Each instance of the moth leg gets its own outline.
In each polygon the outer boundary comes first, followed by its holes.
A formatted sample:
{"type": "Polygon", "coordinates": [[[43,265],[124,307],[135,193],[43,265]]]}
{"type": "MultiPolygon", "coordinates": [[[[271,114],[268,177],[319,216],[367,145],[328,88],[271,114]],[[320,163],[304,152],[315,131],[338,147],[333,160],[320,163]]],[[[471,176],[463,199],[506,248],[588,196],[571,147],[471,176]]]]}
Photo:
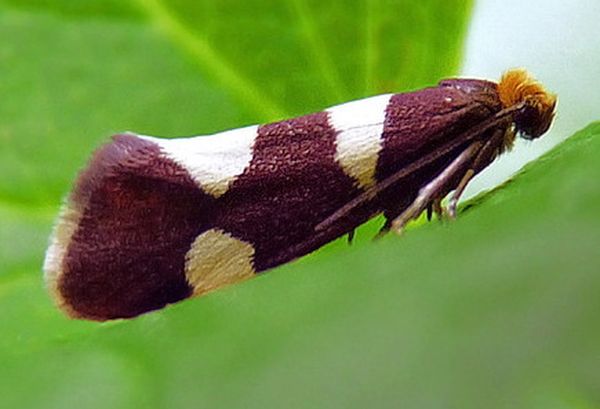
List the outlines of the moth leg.
{"type": "Polygon", "coordinates": [[[396,234],[401,234],[404,228],[409,221],[417,218],[434,198],[441,194],[443,190],[444,184],[447,180],[448,176],[443,174],[443,173],[419,191],[417,198],[398,216],[389,223],[388,230],[393,230],[396,234]]]}
{"type": "Polygon", "coordinates": [[[383,225],[373,239],[376,240],[381,238],[387,234],[391,228],[392,226],[392,222],[395,218],[386,217],[386,219],[383,225]]]}
{"type": "Polygon", "coordinates": [[[452,195],[448,207],[448,214],[450,218],[455,219],[456,215],[457,204],[465,189],[468,184],[472,178],[475,174],[475,171],[471,168],[467,170],[467,171],[459,183],[459,184],[452,195]]]}
{"type": "Polygon", "coordinates": [[[484,145],[477,154],[470,167],[463,176],[451,197],[448,207],[448,214],[452,219],[456,218],[457,203],[464,192],[466,187],[473,177],[495,159],[498,154],[498,146],[500,146],[506,130],[498,129],[494,134],[484,145]]]}
{"type": "Polygon", "coordinates": [[[435,213],[439,220],[443,220],[446,216],[447,213],[445,209],[442,205],[442,198],[438,197],[438,198],[434,199],[432,203],[431,204],[434,214],[435,213]]]}
{"type": "Polygon", "coordinates": [[[349,232],[348,231],[347,238],[348,244],[351,245],[354,239],[355,235],[355,229],[354,229],[349,232]]]}
{"type": "MultiPolygon", "coordinates": [[[[419,190],[418,194],[414,201],[401,214],[391,221],[391,225],[389,228],[399,235],[408,222],[418,217],[429,204],[442,199],[447,189],[448,182],[454,178],[464,164],[472,159],[477,153],[481,146],[481,142],[475,142],[466,149],[448,166],[436,177],[429,183],[419,190]]],[[[440,213],[443,214],[441,203],[439,203],[440,213]]]]}
{"type": "Polygon", "coordinates": [[[446,212],[444,208],[441,203],[443,201],[439,198],[436,198],[431,202],[427,205],[426,212],[426,216],[428,221],[431,221],[434,213],[437,216],[438,220],[442,220],[446,217],[446,212]]]}

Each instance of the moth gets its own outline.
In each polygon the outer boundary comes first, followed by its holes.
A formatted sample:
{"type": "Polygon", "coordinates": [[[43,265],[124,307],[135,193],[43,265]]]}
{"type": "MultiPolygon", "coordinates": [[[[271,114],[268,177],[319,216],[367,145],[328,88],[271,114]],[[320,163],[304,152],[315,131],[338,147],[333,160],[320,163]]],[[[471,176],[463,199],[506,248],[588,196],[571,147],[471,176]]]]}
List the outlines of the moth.
{"type": "Polygon", "coordinates": [[[99,320],[131,317],[240,281],[304,255],[341,236],[352,233],[356,227],[378,214],[386,216],[381,232],[398,231],[422,213],[455,216],[457,202],[471,178],[512,147],[516,137],[535,140],[547,131],[554,117],[556,98],[524,70],[509,70],[498,83],[476,79],[446,79],[436,86],[408,93],[380,95],[331,107],[321,112],[259,126],[251,126],[207,136],[173,139],[163,139],[130,133],[119,134],[94,153],[86,169],[80,173],[56,223],[44,263],[45,280],[59,307],[72,317],[99,320]],[[441,201],[450,194],[446,207],[441,201]]]}

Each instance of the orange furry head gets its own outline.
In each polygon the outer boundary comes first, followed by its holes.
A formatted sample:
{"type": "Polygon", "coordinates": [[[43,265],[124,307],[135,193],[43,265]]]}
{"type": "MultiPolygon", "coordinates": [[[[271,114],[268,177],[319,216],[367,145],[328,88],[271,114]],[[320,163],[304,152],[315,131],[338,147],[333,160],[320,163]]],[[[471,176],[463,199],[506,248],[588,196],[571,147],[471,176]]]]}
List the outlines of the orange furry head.
{"type": "Polygon", "coordinates": [[[522,69],[514,69],[506,72],[502,77],[498,85],[498,92],[500,100],[505,108],[513,107],[521,103],[522,107],[515,116],[515,125],[521,136],[527,139],[533,139],[537,138],[546,132],[549,128],[554,117],[557,98],[554,94],[547,92],[542,85],[538,82],[526,71],[522,69]]]}

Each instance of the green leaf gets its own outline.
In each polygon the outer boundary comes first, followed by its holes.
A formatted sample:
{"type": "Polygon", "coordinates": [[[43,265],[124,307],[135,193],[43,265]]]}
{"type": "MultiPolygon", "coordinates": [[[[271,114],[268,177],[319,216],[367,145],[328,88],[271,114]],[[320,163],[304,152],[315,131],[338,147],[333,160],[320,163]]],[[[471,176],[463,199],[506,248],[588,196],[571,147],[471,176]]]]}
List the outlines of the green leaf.
{"type": "MultiPolygon", "coordinates": [[[[158,407],[419,407],[594,406],[600,403],[598,361],[599,220],[598,160],[600,156],[600,124],[593,125],[527,168],[516,180],[474,202],[455,224],[428,224],[375,244],[363,239],[351,247],[339,241],[314,254],[248,282],[132,320],[101,324],[68,320],[53,307],[43,288],[40,270],[48,233],[62,197],[92,150],[112,133],[124,130],[167,136],[206,133],[318,110],[331,104],[384,91],[400,91],[432,83],[456,70],[469,6],[463,2],[435,0],[420,2],[371,0],[342,2],[292,1],[140,1],[0,0],[0,96],[0,276],[0,404],[4,407],[158,407]]],[[[373,224],[358,232],[370,237],[373,224]]]]}

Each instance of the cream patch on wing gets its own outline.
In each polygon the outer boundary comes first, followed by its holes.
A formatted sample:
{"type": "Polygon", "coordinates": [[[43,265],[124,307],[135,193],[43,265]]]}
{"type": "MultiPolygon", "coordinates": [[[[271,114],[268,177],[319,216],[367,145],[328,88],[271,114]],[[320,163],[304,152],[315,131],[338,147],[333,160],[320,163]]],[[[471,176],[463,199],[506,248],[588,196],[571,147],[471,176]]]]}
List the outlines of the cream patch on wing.
{"type": "Polygon", "coordinates": [[[163,139],[139,135],[140,137],[151,141],[159,145],[164,155],[184,167],[199,186],[207,193],[215,197],[223,195],[238,176],[242,174],[252,159],[254,142],[256,138],[258,126],[254,125],[206,136],[199,136],[187,138],[163,139]]]}
{"type": "Polygon", "coordinates": [[[218,229],[211,229],[197,236],[186,255],[185,273],[187,281],[192,287],[195,295],[199,295],[226,285],[245,280],[254,276],[255,272],[252,262],[254,254],[254,249],[252,245],[233,237],[228,233],[218,229]]]}
{"type": "Polygon", "coordinates": [[[354,178],[362,189],[373,186],[376,182],[375,175],[377,162],[379,153],[382,148],[382,138],[386,109],[392,94],[386,94],[338,105],[328,109],[329,119],[330,124],[337,132],[335,159],[340,165],[346,174],[354,178]]]}

